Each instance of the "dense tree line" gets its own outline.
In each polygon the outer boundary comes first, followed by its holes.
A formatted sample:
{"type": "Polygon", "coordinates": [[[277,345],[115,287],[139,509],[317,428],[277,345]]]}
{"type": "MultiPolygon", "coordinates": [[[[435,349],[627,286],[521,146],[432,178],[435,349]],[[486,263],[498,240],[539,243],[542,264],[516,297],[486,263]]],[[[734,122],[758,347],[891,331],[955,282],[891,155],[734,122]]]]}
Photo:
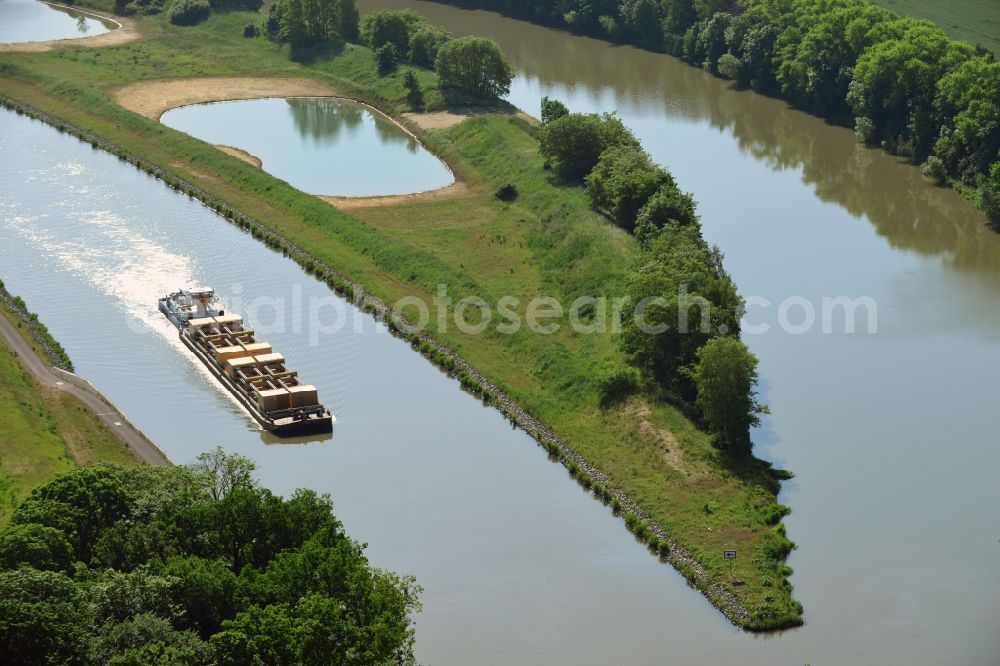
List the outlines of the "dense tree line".
{"type": "MultiPolygon", "coordinates": [[[[594,208],[637,237],[642,250],[627,279],[626,292],[629,303],[622,322],[621,343],[625,354],[649,384],[668,398],[696,409],[722,446],[744,452],[750,451],[749,430],[764,407],[755,400],[756,358],[739,339],[739,324],[744,307],[735,285],[723,268],[721,251],[705,243],[692,197],[680,190],[671,174],[653,162],[632,133],[613,114],[571,114],[562,103],[546,98],[542,100],[540,150],[558,179],[584,185],[594,208]]],[[[629,369],[601,378],[603,405],[637,387],[629,369]]]]}
{"type": "Polygon", "coordinates": [[[273,40],[289,44],[295,50],[310,48],[321,44],[342,41],[357,41],[359,36],[359,14],[355,0],[280,0],[270,7],[266,28],[267,35],[273,40]]]}
{"type": "MultiPolygon", "coordinates": [[[[365,16],[360,23],[360,40],[374,50],[380,72],[384,74],[392,71],[399,62],[408,62],[420,67],[437,71],[442,90],[458,92],[465,96],[481,100],[493,100],[508,94],[513,75],[513,71],[499,47],[492,40],[476,37],[453,39],[449,33],[426,22],[422,16],[411,10],[381,10],[365,16]]],[[[420,91],[412,82],[407,85],[411,97],[419,99],[420,91]]]]}
{"type": "Polygon", "coordinates": [[[448,0],[449,4],[492,9],[520,18],[664,52],[764,93],[780,96],[809,111],[844,125],[855,127],[860,140],[925,164],[925,172],[942,184],[950,182],[977,191],[980,205],[993,222],[1000,223],[1000,67],[992,53],[952,39],[930,22],[905,17],[862,0],[448,0]]]}
{"type": "Polygon", "coordinates": [[[330,498],[302,489],[283,500],[253,481],[251,462],[216,451],[200,457],[197,466],[166,468],[102,466],[73,470],[34,490],[17,508],[9,524],[0,534],[0,654],[11,664],[193,665],[292,664],[391,665],[413,663],[411,616],[418,606],[414,581],[372,568],[363,555],[363,546],[352,540],[332,513],[330,498]]]}

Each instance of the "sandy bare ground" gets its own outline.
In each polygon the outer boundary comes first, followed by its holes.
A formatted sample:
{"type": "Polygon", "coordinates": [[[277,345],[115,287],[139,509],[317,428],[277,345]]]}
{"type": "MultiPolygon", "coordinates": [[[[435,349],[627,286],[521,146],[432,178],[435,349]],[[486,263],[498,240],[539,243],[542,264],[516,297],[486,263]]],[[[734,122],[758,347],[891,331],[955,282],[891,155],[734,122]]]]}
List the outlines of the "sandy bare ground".
{"type": "MultiPolygon", "coordinates": [[[[193,104],[220,101],[280,97],[337,96],[337,91],[326,83],[304,78],[225,77],[208,77],[193,79],[177,79],[137,82],[112,91],[112,97],[120,106],[157,121],[168,109],[193,104]]],[[[458,180],[450,186],[426,192],[392,196],[356,197],[320,196],[323,200],[340,209],[345,210],[388,206],[462,196],[471,191],[465,182],[458,180]]],[[[438,112],[426,114],[403,114],[405,119],[423,130],[446,128],[460,123],[473,114],[438,112]]],[[[260,159],[238,148],[216,144],[218,149],[258,168],[263,165],[260,159]]],[[[399,125],[403,131],[410,132],[405,126],[399,125]]]]}
{"type": "Polygon", "coordinates": [[[101,47],[115,46],[136,40],[141,36],[133,20],[122,17],[112,17],[104,13],[91,10],[85,10],[56,3],[47,3],[55,6],[66,7],[85,14],[97,17],[118,24],[118,28],[96,36],[43,41],[16,43],[0,43],[0,52],[43,52],[66,46],[101,47]]]}
{"type": "Polygon", "coordinates": [[[470,188],[463,181],[457,181],[449,186],[425,192],[399,195],[364,197],[343,197],[319,195],[319,198],[341,210],[350,210],[390,206],[428,201],[462,196],[470,192],[470,188]]]}
{"type": "Polygon", "coordinates": [[[261,168],[262,162],[259,158],[247,152],[235,147],[219,144],[213,144],[221,151],[245,162],[257,168],[261,168]]]}
{"type": "Polygon", "coordinates": [[[401,116],[424,130],[444,129],[449,128],[466,120],[470,116],[461,114],[444,111],[445,112],[419,113],[405,113],[401,116]]]}
{"type": "Polygon", "coordinates": [[[123,107],[157,121],[165,111],[176,107],[207,102],[277,97],[316,96],[333,96],[337,92],[326,84],[312,79],[288,77],[284,78],[244,77],[209,77],[205,78],[144,81],[122,87],[112,93],[113,100],[123,107]]]}

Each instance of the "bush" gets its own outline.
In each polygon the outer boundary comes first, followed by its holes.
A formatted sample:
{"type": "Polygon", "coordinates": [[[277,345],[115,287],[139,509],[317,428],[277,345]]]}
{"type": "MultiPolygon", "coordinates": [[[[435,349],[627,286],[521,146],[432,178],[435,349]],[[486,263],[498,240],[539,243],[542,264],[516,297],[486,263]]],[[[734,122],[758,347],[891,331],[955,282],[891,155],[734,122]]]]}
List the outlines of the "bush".
{"type": "Polygon", "coordinates": [[[637,214],[634,231],[638,241],[644,245],[650,241],[665,227],[670,224],[681,226],[698,225],[698,220],[695,210],[695,203],[691,195],[681,192],[674,184],[668,184],[663,186],[649,198],[637,214]]]}
{"type": "Polygon", "coordinates": [[[506,202],[512,202],[516,200],[519,194],[517,188],[514,184],[508,183],[498,188],[494,195],[496,199],[506,202]]]}
{"type": "Polygon", "coordinates": [[[407,99],[409,105],[413,111],[422,111],[424,107],[424,96],[419,82],[413,71],[407,71],[404,76],[403,83],[408,92],[407,99]]]}
{"type": "Polygon", "coordinates": [[[942,186],[946,184],[948,179],[947,169],[943,161],[939,157],[931,156],[927,160],[923,166],[922,171],[925,176],[932,179],[937,185],[942,186]]]}
{"type": "Polygon", "coordinates": [[[490,39],[477,37],[464,37],[444,43],[437,52],[436,67],[442,88],[454,88],[461,92],[482,100],[492,100],[508,95],[513,77],[513,70],[497,44],[490,39]]]}
{"type": "Polygon", "coordinates": [[[420,24],[412,32],[409,39],[409,58],[412,63],[431,70],[435,68],[437,55],[441,47],[452,39],[450,34],[434,25],[420,24]]]}
{"type": "Polygon", "coordinates": [[[727,79],[739,81],[741,77],[743,65],[739,58],[729,53],[725,53],[718,59],[718,70],[720,75],[727,79]]]}
{"type": "Polygon", "coordinates": [[[168,13],[168,18],[172,24],[184,26],[192,26],[206,19],[211,13],[211,7],[208,0],[175,0],[168,13]]]}
{"type": "Polygon", "coordinates": [[[996,162],[992,167],[989,176],[982,179],[982,183],[980,187],[981,193],[981,204],[982,208],[992,222],[996,224],[1000,224],[1000,162],[996,162]]]}
{"type": "Polygon", "coordinates": [[[399,60],[399,52],[394,44],[390,43],[386,43],[376,49],[375,56],[379,74],[384,76],[392,72],[398,64],[399,60]]]}
{"type": "Polygon", "coordinates": [[[645,151],[637,147],[627,145],[610,147],[602,153],[597,163],[585,179],[586,188],[594,208],[610,215],[616,224],[629,231],[635,229],[637,213],[661,187],[673,185],[673,178],[664,170],[656,166],[645,151]]]}
{"type": "Polygon", "coordinates": [[[243,38],[256,38],[259,34],[259,30],[256,24],[249,23],[244,26],[243,31],[243,38]]]}
{"type": "Polygon", "coordinates": [[[412,10],[381,10],[365,16],[361,21],[360,30],[360,39],[371,48],[376,50],[388,43],[395,46],[398,54],[408,54],[410,50],[410,34],[420,25],[424,23],[424,18],[412,10]]]}
{"type": "Polygon", "coordinates": [[[639,387],[639,373],[634,368],[622,366],[606,371],[598,380],[599,401],[602,408],[606,408],[623,401],[629,396],[637,391],[639,387]]]}
{"type": "Polygon", "coordinates": [[[541,153],[551,165],[556,174],[567,181],[580,182],[590,173],[606,150],[614,146],[626,146],[639,147],[638,141],[617,117],[609,114],[604,115],[571,113],[556,119],[544,126],[540,137],[541,153]]]}
{"type": "Polygon", "coordinates": [[[543,124],[547,124],[569,114],[568,108],[560,101],[544,96],[541,101],[541,119],[543,124]]]}

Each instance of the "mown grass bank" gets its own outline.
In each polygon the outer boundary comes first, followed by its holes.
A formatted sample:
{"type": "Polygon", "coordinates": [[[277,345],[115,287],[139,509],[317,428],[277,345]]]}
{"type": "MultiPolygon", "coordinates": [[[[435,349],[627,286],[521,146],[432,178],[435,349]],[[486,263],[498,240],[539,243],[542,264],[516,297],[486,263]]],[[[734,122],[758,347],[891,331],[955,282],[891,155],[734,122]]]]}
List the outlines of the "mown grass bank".
{"type": "MultiPolygon", "coordinates": [[[[48,115],[44,119],[140,165],[178,189],[198,197],[271,246],[290,255],[333,287],[350,294],[357,283],[373,296],[359,304],[377,313],[406,295],[430,301],[443,283],[456,301],[472,294],[494,304],[502,296],[514,296],[524,303],[542,293],[566,303],[581,295],[621,296],[627,266],[638,250],[633,239],[592,211],[584,191],[555,184],[538,154],[537,125],[522,116],[507,114],[480,115],[451,128],[415,132],[470,185],[459,197],[355,210],[353,218],[204,143],[116,106],[111,100],[116,87],[146,79],[205,76],[308,76],[395,116],[407,109],[401,71],[379,78],[371,52],[353,45],[307,66],[294,63],[274,44],[240,37],[248,14],[216,15],[197,28],[177,28],[156,17],[138,21],[146,37],[131,45],[99,50],[63,49],[50,53],[0,56],[0,95],[48,115]],[[509,204],[492,196],[504,184],[516,185],[520,197],[509,204]]],[[[761,461],[724,456],[680,411],[641,394],[609,410],[599,407],[598,378],[604,370],[624,364],[614,335],[578,335],[566,327],[553,336],[533,333],[468,335],[453,326],[443,331],[433,321],[426,337],[409,336],[412,344],[498,407],[559,456],[579,482],[621,512],[635,514],[629,525],[691,580],[738,625],[762,630],[801,623],[801,607],[792,599],[784,558],[791,546],[778,523],[786,510],[776,503],[777,474],[761,461]],[[721,554],[725,548],[741,552],[730,577],[721,554]]],[[[430,99],[437,95],[433,73],[418,73],[430,99]]]]}
{"type": "MultiPolygon", "coordinates": [[[[0,337],[0,527],[6,524],[13,509],[31,489],[74,467],[109,461],[125,464],[138,464],[137,460],[114,432],[110,431],[94,413],[73,396],[41,385],[20,364],[16,354],[0,337]]],[[[8,307],[5,299],[0,299],[0,314],[16,326],[24,339],[36,353],[45,358],[50,346],[37,338],[30,324],[24,322],[22,309],[8,307]]]]}

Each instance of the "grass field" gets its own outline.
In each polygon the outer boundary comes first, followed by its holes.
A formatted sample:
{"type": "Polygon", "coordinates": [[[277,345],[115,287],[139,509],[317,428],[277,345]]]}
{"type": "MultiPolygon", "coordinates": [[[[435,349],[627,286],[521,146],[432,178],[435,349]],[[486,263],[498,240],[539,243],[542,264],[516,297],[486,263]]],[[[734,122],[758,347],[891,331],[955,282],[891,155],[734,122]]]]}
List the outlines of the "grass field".
{"type": "MultiPolygon", "coordinates": [[[[584,191],[554,184],[538,153],[537,124],[518,115],[479,115],[451,128],[422,132],[421,138],[470,185],[461,197],[358,210],[353,218],[206,144],[116,106],[110,99],[116,86],[147,79],[223,75],[309,76],[394,114],[407,110],[401,72],[379,78],[371,51],[354,46],[308,65],[292,63],[281,49],[261,39],[244,39],[240,33],[250,14],[218,14],[195,28],[177,28],[159,17],[139,19],[142,41],[107,49],[66,48],[47,53],[0,54],[0,92],[92,133],[245,211],[327,265],[364,284],[368,291],[391,303],[409,294],[430,300],[439,284],[448,284],[454,300],[473,294],[491,303],[508,294],[525,303],[542,292],[567,303],[580,294],[618,296],[637,247],[633,239],[592,211],[584,191]],[[499,202],[492,194],[506,183],[515,183],[521,196],[513,203],[499,202]]],[[[566,326],[560,334],[466,335],[455,327],[431,333],[489,378],[603,472],[741,601],[751,614],[745,625],[760,628],[800,623],[801,609],[792,598],[783,557],[788,544],[777,521],[783,514],[775,502],[777,483],[769,468],[758,460],[728,460],[676,409],[643,396],[608,411],[599,407],[596,379],[604,368],[624,363],[613,335],[573,335],[566,326]],[[721,551],[734,548],[749,554],[735,563],[732,584],[721,551]]],[[[441,100],[433,73],[419,72],[429,100],[441,100]]]]}
{"type": "Polygon", "coordinates": [[[936,23],[952,37],[968,41],[974,45],[981,45],[1000,55],[1000,0],[872,0],[877,4],[895,10],[901,14],[928,19],[936,23]]]}
{"type": "MultiPolygon", "coordinates": [[[[13,508],[34,487],[75,466],[91,464],[102,460],[130,464],[139,462],[115,434],[108,430],[98,417],[75,398],[59,391],[42,386],[20,366],[14,353],[0,339],[0,471],[0,527],[6,524],[13,508]]],[[[0,304],[0,313],[16,324],[16,319],[0,304]]],[[[22,337],[37,350],[33,338],[22,329],[22,337]]]]}

